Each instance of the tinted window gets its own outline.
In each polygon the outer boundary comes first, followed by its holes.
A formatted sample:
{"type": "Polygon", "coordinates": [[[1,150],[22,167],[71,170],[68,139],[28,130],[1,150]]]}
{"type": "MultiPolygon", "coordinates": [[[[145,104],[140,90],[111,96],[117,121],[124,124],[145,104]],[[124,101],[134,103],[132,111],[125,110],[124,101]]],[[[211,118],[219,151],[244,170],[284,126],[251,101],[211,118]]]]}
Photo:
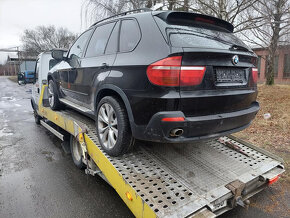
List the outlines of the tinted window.
{"type": "Polygon", "coordinates": [[[92,30],[93,29],[91,29],[87,31],[82,34],[73,45],[71,48],[69,52],[69,56],[68,56],[69,58],[78,57],[78,58],[82,57],[82,56],[84,52],[86,43],[89,37],[92,30]]]}
{"type": "Polygon", "coordinates": [[[131,51],[134,49],[137,44],[139,40],[141,35],[140,32],[137,22],[134,20],[123,20],[121,25],[120,38],[120,52],[124,52],[131,51]]]}
{"type": "Polygon", "coordinates": [[[285,54],[284,59],[284,77],[286,78],[290,78],[290,54],[285,54]]]}
{"type": "Polygon", "coordinates": [[[37,61],[35,68],[36,77],[36,81],[38,79],[39,71],[39,66],[40,62],[38,58],[37,61]]]}
{"type": "Polygon", "coordinates": [[[258,70],[258,77],[260,78],[261,62],[261,56],[258,56],[257,66],[258,70]]]}
{"type": "Polygon", "coordinates": [[[157,23],[160,28],[165,35],[165,38],[167,38],[173,47],[189,47],[208,48],[229,49],[233,45],[238,45],[246,48],[252,50],[232,33],[218,28],[212,28],[206,25],[190,25],[192,24],[187,25],[183,23],[181,24],[168,24],[161,19],[160,18],[156,18],[157,23]]]}
{"type": "Polygon", "coordinates": [[[105,48],[107,44],[109,38],[113,28],[115,24],[115,23],[116,22],[107,24],[97,27],[91,39],[86,53],[86,57],[92,57],[104,54],[105,48]]]}
{"type": "Polygon", "coordinates": [[[59,61],[54,59],[51,59],[49,62],[49,70],[56,65],[59,61]]]}
{"type": "Polygon", "coordinates": [[[279,56],[275,56],[274,59],[274,77],[277,77],[278,75],[278,66],[279,56]]]}
{"type": "Polygon", "coordinates": [[[114,28],[112,32],[106,47],[106,49],[105,53],[108,54],[112,54],[117,52],[118,41],[119,27],[119,23],[117,23],[114,28]]]}

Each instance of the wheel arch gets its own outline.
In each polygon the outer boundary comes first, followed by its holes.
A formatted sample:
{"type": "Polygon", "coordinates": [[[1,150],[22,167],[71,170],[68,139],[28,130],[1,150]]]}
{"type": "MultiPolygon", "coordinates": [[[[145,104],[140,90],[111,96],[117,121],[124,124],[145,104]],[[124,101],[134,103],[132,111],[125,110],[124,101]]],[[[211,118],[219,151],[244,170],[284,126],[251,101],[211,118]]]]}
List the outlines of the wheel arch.
{"type": "Polygon", "coordinates": [[[132,133],[134,132],[134,127],[133,129],[134,123],[134,119],[131,107],[128,99],[125,93],[118,87],[114,85],[106,84],[102,86],[96,91],[95,100],[94,98],[95,111],[96,113],[97,106],[99,102],[103,97],[108,96],[115,96],[119,98],[124,104],[125,105],[129,120],[132,133]]]}
{"type": "Polygon", "coordinates": [[[33,110],[38,110],[38,104],[37,106],[33,98],[31,96],[31,105],[33,110]]]}
{"type": "Polygon", "coordinates": [[[51,73],[48,73],[47,78],[47,84],[51,78],[54,82],[54,79],[51,73]]]}

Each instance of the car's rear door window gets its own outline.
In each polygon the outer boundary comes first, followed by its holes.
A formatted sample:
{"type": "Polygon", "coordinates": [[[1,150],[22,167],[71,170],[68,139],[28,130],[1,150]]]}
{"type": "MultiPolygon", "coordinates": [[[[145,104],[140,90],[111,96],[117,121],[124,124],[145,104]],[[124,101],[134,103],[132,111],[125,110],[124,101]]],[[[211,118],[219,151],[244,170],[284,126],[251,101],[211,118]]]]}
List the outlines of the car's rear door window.
{"type": "Polygon", "coordinates": [[[114,27],[114,28],[111,34],[105,50],[105,54],[113,54],[117,52],[118,48],[118,42],[119,30],[120,22],[118,22],[114,27]]]}
{"type": "Polygon", "coordinates": [[[86,53],[85,57],[93,57],[97,56],[102,55],[104,54],[107,43],[112,31],[114,26],[115,26],[116,22],[112,22],[98,27],[96,28],[92,37],[89,43],[86,53]]]}
{"type": "Polygon", "coordinates": [[[122,20],[121,24],[120,37],[120,44],[119,51],[122,52],[126,52],[131,51],[135,48],[139,41],[141,37],[141,35],[139,27],[136,21],[132,19],[125,19],[127,20],[122,20]]]}

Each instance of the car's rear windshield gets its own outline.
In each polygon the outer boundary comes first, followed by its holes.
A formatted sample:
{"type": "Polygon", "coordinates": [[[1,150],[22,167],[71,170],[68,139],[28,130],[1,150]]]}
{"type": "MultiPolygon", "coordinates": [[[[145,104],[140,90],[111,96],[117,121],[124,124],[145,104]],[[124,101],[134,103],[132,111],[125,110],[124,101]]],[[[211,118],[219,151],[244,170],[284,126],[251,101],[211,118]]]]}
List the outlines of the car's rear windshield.
{"type": "Polygon", "coordinates": [[[232,33],[224,29],[220,28],[213,28],[212,26],[202,25],[184,25],[168,24],[160,18],[156,17],[156,21],[164,36],[170,44],[171,46],[176,47],[189,47],[204,48],[227,49],[231,48],[234,45],[242,46],[250,50],[245,44],[232,33]]]}

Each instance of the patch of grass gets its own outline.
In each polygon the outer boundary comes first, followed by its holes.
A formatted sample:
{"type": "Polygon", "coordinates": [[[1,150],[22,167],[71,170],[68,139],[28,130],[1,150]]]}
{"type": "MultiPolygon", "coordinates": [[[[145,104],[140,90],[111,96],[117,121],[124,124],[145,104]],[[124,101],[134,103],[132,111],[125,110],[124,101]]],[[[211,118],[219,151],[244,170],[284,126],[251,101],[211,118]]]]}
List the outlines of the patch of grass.
{"type": "Polygon", "coordinates": [[[17,83],[18,81],[17,76],[11,76],[7,78],[13,82],[17,83]]]}
{"type": "Polygon", "coordinates": [[[262,85],[258,85],[258,100],[260,104],[260,110],[257,115],[255,119],[250,127],[242,131],[235,134],[234,135],[242,139],[267,150],[283,158],[285,162],[286,172],[282,176],[282,180],[289,183],[290,181],[290,174],[289,170],[290,166],[290,85],[276,85],[270,86],[262,85]],[[271,118],[267,120],[262,116],[266,113],[271,113],[271,118]]]}

